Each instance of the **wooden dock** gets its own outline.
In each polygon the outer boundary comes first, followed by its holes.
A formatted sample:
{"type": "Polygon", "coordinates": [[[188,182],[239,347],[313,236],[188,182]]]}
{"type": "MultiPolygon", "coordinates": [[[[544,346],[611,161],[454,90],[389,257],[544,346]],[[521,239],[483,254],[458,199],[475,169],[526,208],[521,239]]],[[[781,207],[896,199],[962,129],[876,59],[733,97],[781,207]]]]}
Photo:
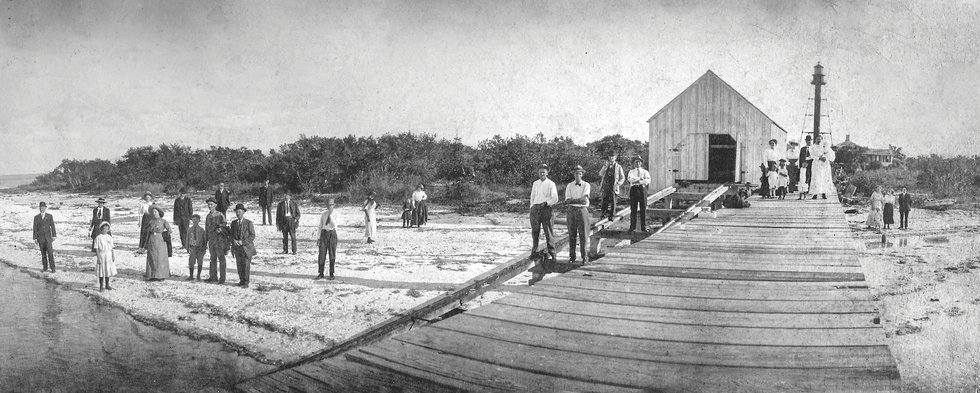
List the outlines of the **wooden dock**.
{"type": "Polygon", "coordinates": [[[900,377],[881,327],[840,205],[832,195],[830,200],[753,200],[750,208],[721,210],[689,221],[683,220],[631,246],[615,250],[589,265],[545,280],[488,305],[351,350],[342,355],[301,364],[243,382],[237,386],[243,392],[380,391],[384,392],[501,391],[535,392],[558,391],[596,392],[807,391],[899,391],[900,377]]]}

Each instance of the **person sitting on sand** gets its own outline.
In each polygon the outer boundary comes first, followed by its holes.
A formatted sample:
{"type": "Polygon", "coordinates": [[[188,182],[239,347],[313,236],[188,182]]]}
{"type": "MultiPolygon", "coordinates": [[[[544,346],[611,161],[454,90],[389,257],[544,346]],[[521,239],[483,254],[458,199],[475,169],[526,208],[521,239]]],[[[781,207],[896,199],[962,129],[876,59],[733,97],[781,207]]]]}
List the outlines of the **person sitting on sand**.
{"type": "Polygon", "coordinates": [[[169,259],[171,255],[172,246],[170,242],[170,238],[171,228],[169,223],[165,220],[163,210],[157,207],[154,207],[150,210],[152,218],[148,224],[148,229],[149,235],[146,242],[147,253],[146,260],[146,270],[145,277],[147,281],[160,281],[170,276],[169,259]]]}
{"type": "Polygon", "coordinates": [[[884,198],[881,186],[876,186],[875,189],[870,198],[870,209],[866,223],[867,227],[871,229],[881,230],[883,223],[882,224],[883,218],[882,218],[884,198]]]}
{"type": "Polygon", "coordinates": [[[34,217],[33,226],[33,240],[40,250],[42,258],[42,272],[47,271],[49,266],[52,273],[56,273],[53,252],[53,243],[57,236],[52,214],[46,213],[47,206],[46,202],[41,201],[38,206],[39,214],[34,217]]]}
{"type": "Polygon", "coordinates": [[[108,290],[112,290],[109,278],[117,274],[114,255],[114,244],[112,236],[110,234],[110,223],[104,222],[99,225],[100,234],[95,238],[96,266],[96,271],[99,282],[99,291],[108,290]]]}
{"type": "Polygon", "coordinates": [[[201,279],[200,277],[203,266],[204,253],[207,252],[205,231],[200,225],[201,218],[199,214],[192,214],[190,217],[191,221],[191,225],[188,229],[186,235],[186,246],[189,256],[189,274],[188,281],[194,279],[194,275],[195,265],[197,265],[197,280],[201,279]]]}
{"type": "Polygon", "coordinates": [[[89,230],[92,241],[92,251],[96,252],[95,243],[95,239],[100,233],[100,227],[103,222],[110,222],[110,209],[105,206],[106,200],[100,197],[96,202],[98,206],[94,208],[89,230]]]}
{"type": "Polygon", "coordinates": [[[372,238],[376,236],[377,226],[377,215],[376,211],[380,206],[375,200],[375,192],[371,191],[368,195],[361,210],[365,213],[365,235],[369,244],[375,242],[372,238]]]}

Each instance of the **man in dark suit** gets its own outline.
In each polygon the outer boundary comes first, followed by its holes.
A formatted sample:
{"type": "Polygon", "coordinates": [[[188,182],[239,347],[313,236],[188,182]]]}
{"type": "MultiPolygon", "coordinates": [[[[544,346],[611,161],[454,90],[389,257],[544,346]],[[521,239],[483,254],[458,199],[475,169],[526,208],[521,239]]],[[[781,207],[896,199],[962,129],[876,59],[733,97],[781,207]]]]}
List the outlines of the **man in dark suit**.
{"type": "Polygon", "coordinates": [[[243,204],[237,204],[235,211],[237,218],[231,224],[231,228],[232,252],[236,259],[237,272],[240,279],[238,286],[245,288],[249,286],[250,269],[251,259],[256,253],[254,246],[255,231],[251,221],[244,218],[244,214],[247,210],[243,204]]]}
{"type": "Polygon", "coordinates": [[[186,189],[180,188],[179,194],[174,203],[173,221],[178,228],[182,248],[187,249],[187,233],[190,219],[194,212],[191,199],[186,194],[186,189]]]}
{"type": "Polygon", "coordinates": [[[209,277],[205,282],[217,282],[222,285],[225,281],[226,263],[226,257],[228,250],[228,245],[225,219],[223,214],[217,210],[217,204],[214,198],[209,198],[207,202],[210,212],[206,217],[205,230],[205,242],[210,255],[209,277]]]}
{"type": "Polygon", "coordinates": [[[98,206],[93,209],[93,215],[91,220],[89,229],[92,240],[92,251],[95,252],[95,239],[100,233],[100,225],[104,222],[110,222],[110,209],[105,206],[106,200],[100,197],[97,201],[98,206]]]}
{"type": "MultiPolygon", "coordinates": [[[[800,171],[805,170],[805,183],[807,184],[806,189],[808,192],[812,177],[812,159],[809,155],[809,150],[812,143],[812,136],[808,135],[805,138],[806,145],[800,148],[799,152],[800,152],[797,163],[800,171]]],[[[803,199],[806,193],[801,193],[799,199],[803,199]]],[[[803,182],[804,179],[798,179],[799,182],[803,182]]]]}
{"type": "Polygon", "coordinates": [[[230,192],[225,187],[225,185],[222,181],[215,193],[214,198],[217,204],[217,210],[221,212],[223,216],[227,216],[227,212],[230,206],[230,192]]]}
{"type": "Polygon", "coordinates": [[[262,225],[267,225],[266,221],[266,217],[268,217],[268,223],[272,224],[273,222],[271,210],[271,205],[273,202],[272,188],[269,180],[265,180],[265,184],[260,188],[259,195],[259,205],[261,210],[262,220],[262,225]]]}
{"type": "Polygon", "coordinates": [[[43,271],[47,271],[49,265],[52,273],[56,272],[53,254],[53,243],[56,238],[56,230],[52,215],[46,212],[46,202],[39,202],[39,214],[34,217],[33,230],[33,239],[41,252],[43,271]]]}
{"type": "Polygon", "coordinates": [[[277,227],[283,234],[283,253],[288,254],[289,238],[292,237],[292,254],[296,254],[297,245],[295,235],[301,214],[297,203],[291,199],[289,192],[287,190],[284,195],[284,200],[278,204],[277,208],[276,221],[277,227]]]}
{"type": "Polygon", "coordinates": [[[898,201],[900,216],[900,229],[908,229],[908,217],[910,212],[912,201],[911,195],[907,192],[907,187],[903,187],[902,192],[898,197],[898,201]]]}

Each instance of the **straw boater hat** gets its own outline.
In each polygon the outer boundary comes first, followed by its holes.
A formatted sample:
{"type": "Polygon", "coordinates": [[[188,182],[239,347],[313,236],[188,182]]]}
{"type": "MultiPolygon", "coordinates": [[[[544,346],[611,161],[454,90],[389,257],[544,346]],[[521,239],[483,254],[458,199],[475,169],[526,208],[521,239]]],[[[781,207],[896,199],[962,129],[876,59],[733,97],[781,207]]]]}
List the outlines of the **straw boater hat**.
{"type": "Polygon", "coordinates": [[[240,210],[244,211],[248,211],[247,210],[244,204],[240,203],[238,204],[237,204],[234,210],[236,211],[240,210]]]}
{"type": "Polygon", "coordinates": [[[101,197],[96,200],[97,203],[106,203],[106,202],[105,198],[101,197]]]}
{"type": "Polygon", "coordinates": [[[575,173],[579,172],[583,173],[585,172],[584,168],[580,165],[576,165],[573,169],[572,172],[575,173]]]}

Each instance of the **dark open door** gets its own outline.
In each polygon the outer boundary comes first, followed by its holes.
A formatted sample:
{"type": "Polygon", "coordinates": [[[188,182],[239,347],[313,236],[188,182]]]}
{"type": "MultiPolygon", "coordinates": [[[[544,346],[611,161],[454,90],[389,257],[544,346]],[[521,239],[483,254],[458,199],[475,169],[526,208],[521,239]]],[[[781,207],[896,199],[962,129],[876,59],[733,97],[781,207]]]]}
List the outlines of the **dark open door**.
{"type": "Polygon", "coordinates": [[[737,143],[729,134],[709,134],[708,164],[708,181],[714,183],[730,183],[735,181],[737,162],[737,143]]]}

